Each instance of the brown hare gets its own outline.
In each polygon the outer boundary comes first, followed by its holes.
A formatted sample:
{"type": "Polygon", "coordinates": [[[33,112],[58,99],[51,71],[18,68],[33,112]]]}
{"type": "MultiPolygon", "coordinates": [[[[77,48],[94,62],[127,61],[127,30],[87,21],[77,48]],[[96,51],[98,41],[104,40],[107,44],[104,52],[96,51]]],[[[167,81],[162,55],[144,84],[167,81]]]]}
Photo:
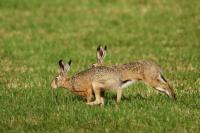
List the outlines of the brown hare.
{"type": "Polygon", "coordinates": [[[117,91],[117,102],[120,102],[122,89],[121,87],[126,81],[123,82],[120,78],[120,75],[113,69],[109,67],[103,66],[99,66],[90,68],[79,73],[70,78],[67,74],[70,68],[71,64],[71,60],[65,65],[62,59],[59,62],[60,71],[58,74],[51,83],[51,87],[54,88],[66,88],[76,94],[85,97],[87,100],[87,104],[92,105],[100,104],[104,105],[104,99],[101,95],[101,91],[105,91],[106,89],[110,89],[110,88],[117,91]],[[93,91],[95,95],[95,101],[91,102],[93,95],[93,91]]]}
{"type": "MultiPolygon", "coordinates": [[[[126,64],[112,66],[112,68],[116,70],[120,75],[122,80],[127,82],[124,84],[123,84],[122,88],[125,88],[130,85],[137,81],[141,81],[140,80],[149,85],[155,89],[159,91],[164,93],[170,97],[176,99],[176,96],[173,89],[169,83],[164,77],[161,70],[160,66],[155,63],[151,61],[144,60],[140,60],[135,62],[126,64]]],[[[103,47],[99,46],[96,52],[97,57],[96,58],[101,61],[100,63],[98,62],[97,61],[96,66],[100,66],[103,64],[103,60],[105,56],[106,52],[107,51],[103,49],[103,47]]],[[[106,48],[107,50],[107,47],[106,48]]]]}

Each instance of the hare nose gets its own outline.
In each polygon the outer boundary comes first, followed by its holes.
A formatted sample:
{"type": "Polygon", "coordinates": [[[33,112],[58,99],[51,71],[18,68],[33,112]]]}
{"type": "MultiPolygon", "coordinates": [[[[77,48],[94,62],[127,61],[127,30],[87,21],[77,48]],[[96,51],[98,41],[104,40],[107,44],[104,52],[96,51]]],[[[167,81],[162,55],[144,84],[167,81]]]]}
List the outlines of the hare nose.
{"type": "Polygon", "coordinates": [[[52,81],[51,86],[54,90],[55,89],[57,88],[57,84],[56,86],[55,81],[52,81]]]}

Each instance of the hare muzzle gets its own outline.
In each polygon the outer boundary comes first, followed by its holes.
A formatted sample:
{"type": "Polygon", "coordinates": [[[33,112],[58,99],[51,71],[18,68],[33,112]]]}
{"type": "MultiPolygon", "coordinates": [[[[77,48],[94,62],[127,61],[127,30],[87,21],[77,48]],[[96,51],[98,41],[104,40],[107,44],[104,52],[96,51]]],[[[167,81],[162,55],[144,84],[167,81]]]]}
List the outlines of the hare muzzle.
{"type": "Polygon", "coordinates": [[[55,80],[51,82],[51,86],[54,90],[55,88],[56,90],[57,86],[55,82],[55,80]]]}

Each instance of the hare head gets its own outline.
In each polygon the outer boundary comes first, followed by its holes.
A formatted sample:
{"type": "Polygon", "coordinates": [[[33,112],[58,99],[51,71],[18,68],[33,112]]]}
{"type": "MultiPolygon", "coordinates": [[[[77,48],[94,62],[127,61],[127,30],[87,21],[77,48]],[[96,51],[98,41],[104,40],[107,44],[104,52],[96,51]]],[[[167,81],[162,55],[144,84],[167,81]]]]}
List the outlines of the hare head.
{"type": "Polygon", "coordinates": [[[102,47],[103,46],[98,46],[96,52],[96,63],[92,65],[93,67],[100,66],[103,64],[103,61],[106,55],[107,47],[108,46],[102,47]]]}
{"type": "Polygon", "coordinates": [[[65,82],[70,80],[69,75],[68,77],[67,73],[70,69],[71,63],[72,61],[71,60],[66,64],[64,64],[63,60],[60,60],[59,63],[59,72],[56,76],[51,83],[51,87],[55,89],[61,87],[62,87],[65,82]]]}

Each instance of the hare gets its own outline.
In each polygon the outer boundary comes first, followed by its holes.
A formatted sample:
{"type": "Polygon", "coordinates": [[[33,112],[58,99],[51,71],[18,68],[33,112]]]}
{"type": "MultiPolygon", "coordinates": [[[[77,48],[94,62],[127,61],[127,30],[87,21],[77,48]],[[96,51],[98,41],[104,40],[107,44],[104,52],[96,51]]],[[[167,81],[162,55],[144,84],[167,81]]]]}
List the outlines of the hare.
{"type": "MultiPolygon", "coordinates": [[[[116,70],[119,74],[121,76],[121,80],[126,81],[125,85],[124,83],[122,87],[123,88],[125,88],[137,81],[141,81],[140,80],[149,85],[153,88],[165,94],[174,99],[176,99],[176,96],[173,89],[169,83],[164,77],[161,70],[160,66],[155,63],[151,61],[144,60],[140,60],[135,62],[126,64],[112,66],[112,68],[116,70]]],[[[96,54],[97,56],[97,60],[101,60],[100,64],[99,62],[95,63],[99,65],[95,65],[98,66],[103,64],[103,60],[105,56],[106,52],[106,50],[105,50],[100,46],[101,47],[97,49],[96,54]],[[103,53],[102,51],[103,49],[103,53]]],[[[106,48],[107,50],[107,47],[106,48]]]]}
{"type": "Polygon", "coordinates": [[[85,97],[87,100],[87,104],[89,105],[104,104],[104,98],[100,95],[101,91],[109,90],[108,89],[108,88],[112,88],[112,89],[117,91],[117,102],[120,102],[122,89],[121,86],[127,81],[122,81],[119,74],[113,69],[109,67],[103,66],[99,66],[90,68],[78,73],[70,78],[67,74],[70,68],[71,64],[71,60],[65,65],[62,59],[61,61],[60,59],[59,64],[60,70],[58,75],[55,77],[51,83],[51,87],[54,88],[62,88],[60,87],[66,88],[76,94],[85,97]],[[91,102],[93,93],[94,91],[95,97],[95,101],[91,102]]]}

